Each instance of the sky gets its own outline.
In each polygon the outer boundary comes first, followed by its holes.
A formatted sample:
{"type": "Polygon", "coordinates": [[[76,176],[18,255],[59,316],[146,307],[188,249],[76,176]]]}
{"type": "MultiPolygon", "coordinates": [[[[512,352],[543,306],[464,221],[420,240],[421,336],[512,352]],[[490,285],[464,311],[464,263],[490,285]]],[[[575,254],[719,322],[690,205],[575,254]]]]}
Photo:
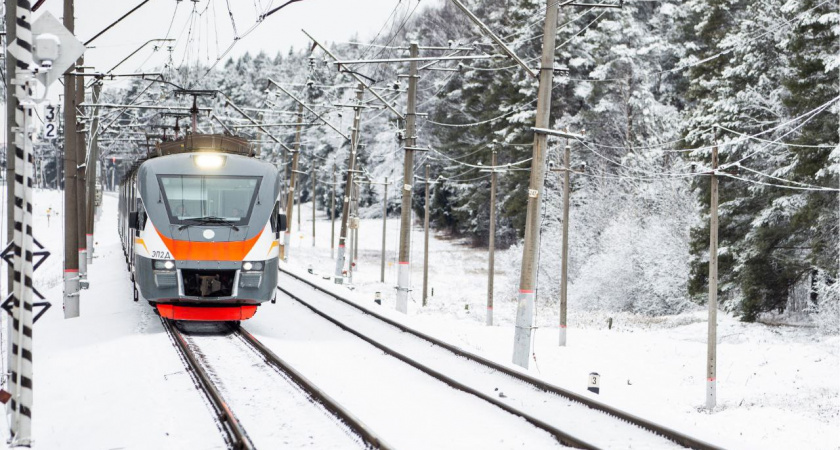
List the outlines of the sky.
{"type": "MultiPolygon", "coordinates": [[[[345,41],[357,34],[361,40],[369,40],[389,19],[394,10],[401,19],[417,4],[418,0],[303,0],[289,5],[268,17],[248,34],[245,33],[256,24],[261,14],[283,4],[286,0],[150,0],[145,5],[93,42],[85,55],[85,64],[106,71],[149,40],[168,38],[176,40],[162,45],[173,46],[172,59],[177,64],[188,61],[213,64],[228,49],[236,36],[242,37],[222,60],[229,56],[240,56],[247,51],[254,53],[263,50],[270,54],[308,45],[308,39],[300,30],[304,29],[320,40],[331,41],[345,41]]],[[[76,0],[76,34],[83,42],[89,39],[138,4],[142,0],[114,1],[76,0]]],[[[114,71],[127,73],[159,67],[170,57],[165,47],[155,52],[153,43],[144,48],[114,71]]],[[[63,17],[63,0],[47,0],[39,12],[46,9],[59,18],[63,17]]],[[[420,5],[435,4],[437,0],[421,0],[420,5]]],[[[382,34],[387,34],[389,27],[382,34]]]]}
{"type": "MultiPolygon", "coordinates": [[[[301,29],[305,30],[322,42],[345,42],[355,39],[367,43],[381,31],[381,36],[389,36],[412,14],[432,5],[440,4],[443,0],[303,0],[290,4],[258,23],[259,16],[286,2],[281,0],[150,0],[135,12],[92,42],[85,54],[85,66],[93,66],[88,71],[107,72],[136,50],[137,52],[112,72],[122,74],[154,71],[170,61],[176,67],[182,64],[221,65],[230,57],[236,58],[247,52],[254,54],[264,51],[270,55],[311,44],[301,29]],[[174,41],[146,43],[151,39],[168,39],[174,41]]],[[[143,0],[119,1],[75,0],[75,35],[85,43],[143,0]]],[[[47,0],[34,15],[35,20],[46,10],[63,21],[63,0],[47,0]]],[[[61,86],[56,82],[50,89],[48,98],[57,101],[61,86]]],[[[5,121],[5,109],[1,109],[0,120],[5,121]]],[[[0,132],[0,143],[6,139],[0,132]]],[[[112,86],[126,81],[116,80],[112,86]]]]}

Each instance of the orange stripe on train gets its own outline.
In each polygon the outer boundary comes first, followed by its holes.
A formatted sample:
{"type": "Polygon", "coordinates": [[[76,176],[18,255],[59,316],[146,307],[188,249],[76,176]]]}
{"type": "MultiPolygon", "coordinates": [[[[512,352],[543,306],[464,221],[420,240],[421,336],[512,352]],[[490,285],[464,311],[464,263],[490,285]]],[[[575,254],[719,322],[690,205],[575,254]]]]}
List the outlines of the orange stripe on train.
{"type": "Polygon", "coordinates": [[[174,259],[178,260],[221,261],[242,261],[254,246],[261,235],[262,231],[253,238],[248,240],[227,242],[199,242],[176,240],[165,237],[165,236],[155,229],[174,259]]]}

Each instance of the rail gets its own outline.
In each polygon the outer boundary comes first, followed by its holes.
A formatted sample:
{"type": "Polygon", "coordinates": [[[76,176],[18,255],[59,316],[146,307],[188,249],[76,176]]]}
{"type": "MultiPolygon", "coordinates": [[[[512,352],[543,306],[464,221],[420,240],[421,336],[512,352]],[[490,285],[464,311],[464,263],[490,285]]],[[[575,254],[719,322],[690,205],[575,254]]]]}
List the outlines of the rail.
{"type": "MultiPolygon", "coordinates": [[[[559,387],[534,377],[457,347],[370,310],[336,293],[326,289],[298,275],[281,268],[281,272],[362,312],[388,324],[404,332],[452,352],[456,355],[500,372],[547,392],[563,397],[632,424],[656,434],[687,448],[698,450],[717,450],[721,448],[642,418],[559,387]]],[[[295,298],[293,294],[278,286],[279,290],[295,298]]],[[[323,315],[301,300],[297,300],[317,313],[323,315]]]]}
{"type": "Polygon", "coordinates": [[[190,371],[209,400],[217,415],[217,419],[226,435],[229,447],[234,450],[251,450],[255,448],[247,434],[204,369],[199,363],[180,331],[168,320],[162,318],[163,326],[176,345],[180,353],[187,364],[190,371]]]}

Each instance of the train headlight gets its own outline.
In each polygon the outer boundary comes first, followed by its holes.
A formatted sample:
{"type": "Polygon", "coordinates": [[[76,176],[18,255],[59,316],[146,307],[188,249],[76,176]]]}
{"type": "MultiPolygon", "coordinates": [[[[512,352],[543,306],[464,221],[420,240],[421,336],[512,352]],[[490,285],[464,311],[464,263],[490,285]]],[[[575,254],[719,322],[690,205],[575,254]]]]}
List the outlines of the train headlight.
{"type": "Polygon", "coordinates": [[[198,168],[203,169],[216,169],[220,168],[224,165],[225,161],[225,156],[220,154],[212,153],[200,153],[193,156],[194,163],[198,168]]]}
{"type": "Polygon", "coordinates": [[[176,267],[174,261],[170,260],[155,260],[153,264],[154,269],[157,270],[172,270],[176,267]]]}
{"type": "Polygon", "coordinates": [[[252,262],[243,262],[242,266],[242,270],[247,271],[259,271],[263,270],[264,266],[264,262],[260,261],[256,261],[252,262]]]}

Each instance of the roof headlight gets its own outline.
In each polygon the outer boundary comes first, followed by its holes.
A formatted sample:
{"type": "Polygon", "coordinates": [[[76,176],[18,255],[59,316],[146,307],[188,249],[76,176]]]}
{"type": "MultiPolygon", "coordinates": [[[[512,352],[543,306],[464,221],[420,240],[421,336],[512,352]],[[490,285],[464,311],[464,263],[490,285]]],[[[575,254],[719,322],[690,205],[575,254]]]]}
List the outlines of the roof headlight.
{"type": "Polygon", "coordinates": [[[220,168],[224,165],[226,160],[225,156],[220,154],[214,153],[199,153],[201,154],[196,154],[193,158],[194,163],[198,168],[203,169],[216,169],[220,168]]]}

